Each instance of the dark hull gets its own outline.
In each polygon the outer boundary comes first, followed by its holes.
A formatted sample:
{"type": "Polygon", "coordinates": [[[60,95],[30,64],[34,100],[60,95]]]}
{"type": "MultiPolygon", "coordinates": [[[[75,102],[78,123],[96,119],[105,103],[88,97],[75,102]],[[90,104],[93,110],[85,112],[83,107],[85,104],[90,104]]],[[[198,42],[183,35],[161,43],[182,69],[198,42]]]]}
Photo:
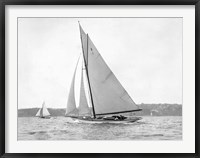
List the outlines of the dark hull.
{"type": "Polygon", "coordinates": [[[42,116],[44,117],[40,117],[38,118],[46,119],[50,119],[52,117],[48,116],[42,116]]]}
{"type": "Polygon", "coordinates": [[[111,123],[115,124],[126,123],[132,123],[142,119],[141,117],[130,117],[123,120],[107,120],[102,118],[102,119],[89,118],[77,117],[71,117],[73,121],[83,123],[111,123]]]}

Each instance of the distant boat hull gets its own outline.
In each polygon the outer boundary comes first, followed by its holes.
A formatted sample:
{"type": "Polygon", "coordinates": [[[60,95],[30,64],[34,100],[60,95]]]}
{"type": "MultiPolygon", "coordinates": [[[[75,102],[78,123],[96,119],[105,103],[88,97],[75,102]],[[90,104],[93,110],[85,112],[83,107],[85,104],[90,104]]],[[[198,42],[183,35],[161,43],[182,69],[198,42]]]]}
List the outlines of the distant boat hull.
{"type": "Polygon", "coordinates": [[[44,117],[40,117],[38,118],[46,119],[50,119],[52,117],[48,116],[42,116],[44,117]]]}
{"type": "Polygon", "coordinates": [[[91,118],[87,119],[89,118],[77,117],[71,117],[73,121],[83,123],[110,123],[115,124],[128,123],[132,123],[142,119],[141,117],[130,117],[123,120],[108,120],[101,118],[103,119],[97,119],[91,118]]]}

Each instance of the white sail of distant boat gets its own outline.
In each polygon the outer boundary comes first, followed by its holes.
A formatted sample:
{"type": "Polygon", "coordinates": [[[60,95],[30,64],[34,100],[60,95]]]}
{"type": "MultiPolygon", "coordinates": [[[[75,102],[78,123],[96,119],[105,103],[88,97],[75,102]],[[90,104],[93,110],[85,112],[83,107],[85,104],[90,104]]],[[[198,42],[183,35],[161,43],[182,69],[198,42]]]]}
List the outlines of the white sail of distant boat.
{"type": "Polygon", "coordinates": [[[93,43],[90,38],[89,35],[84,32],[82,28],[79,23],[81,41],[82,47],[82,51],[83,65],[81,71],[81,77],[80,96],[78,108],[76,108],[75,93],[74,94],[75,75],[77,68],[77,64],[76,66],[71,85],[69,94],[66,112],[66,116],[77,116],[81,121],[83,117],[79,116],[91,116],[89,120],[96,121],[95,118],[100,115],[106,115],[124,113],[139,111],[141,110],[135,103],[113,73],[105,62],[93,43]],[[89,101],[92,107],[90,111],[86,97],[86,91],[84,85],[88,86],[89,92],[89,101]],[[87,79],[84,84],[83,75],[85,72],[87,79]]]}
{"type": "Polygon", "coordinates": [[[45,118],[51,117],[50,116],[50,114],[45,105],[45,101],[44,103],[43,101],[42,108],[40,108],[36,114],[36,117],[45,118]]]}

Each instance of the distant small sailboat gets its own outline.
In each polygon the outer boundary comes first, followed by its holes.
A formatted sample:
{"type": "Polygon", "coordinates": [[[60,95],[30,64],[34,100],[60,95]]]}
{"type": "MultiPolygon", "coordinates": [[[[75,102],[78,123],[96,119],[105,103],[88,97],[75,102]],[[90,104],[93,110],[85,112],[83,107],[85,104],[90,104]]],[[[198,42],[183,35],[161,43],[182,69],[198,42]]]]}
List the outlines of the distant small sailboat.
{"type": "Polygon", "coordinates": [[[134,122],[141,119],[141,117],[127,117],[120,115],[112,115],[115,114],[125,113],[139,111],[141,110],[135,103],[121,84],[107,65],[93,43],[88,35],[84,32],[82,28],[79,23],[80,34],[82,47],[82,64],[81,73],[80,96],[78,109],[76,106],[75,95],[74,88],[75,90],[75,82],[77,67],[79,60],[79,58],[73,75],[73,76],[69,93],[67,106],[65,116],[70,117],[81,122],[96,123],[127,123],[134,122]],[[83,79],[84,73],[86,80],[83,79]],[[86,93],[86,88],[87,86],[88,92],[86,93]],[[87,99],[86,95],[87,93],[89,97],[87,99]],[[111,115],[113,116],[106,116],[111,115]]]}
{"type": "Polygon", "coordinates": [[[43,101],[42,108],[40,108],[36,114],[36,117],[43,118],[50,118],[50,114],[48,110],[45,105],[45,101],[44,103],[43,101]]]}

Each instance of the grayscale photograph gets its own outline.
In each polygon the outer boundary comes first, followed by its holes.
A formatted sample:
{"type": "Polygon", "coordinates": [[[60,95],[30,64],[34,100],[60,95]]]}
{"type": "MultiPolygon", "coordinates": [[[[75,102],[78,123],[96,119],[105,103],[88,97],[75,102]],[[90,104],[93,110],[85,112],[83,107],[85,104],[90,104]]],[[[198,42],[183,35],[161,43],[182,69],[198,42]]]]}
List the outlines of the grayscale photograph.
{"type": "Polygon", "coordinates": [[[183,72],[182,51],[183,53],[182,36],[182,18],[152,17],[153,18],[137,17],[120,18],[114,17],[101,18],[57,17],[36,17],[24,18],[22,17],[17,20],[17,41],[18,46],[17,55],[17,87],[18,105],[17,132],[18,140],[59,140],[63,141],[72,140],[122,140],[126,141],[149,140],[182,140],[182,76],[183,72]]]}

